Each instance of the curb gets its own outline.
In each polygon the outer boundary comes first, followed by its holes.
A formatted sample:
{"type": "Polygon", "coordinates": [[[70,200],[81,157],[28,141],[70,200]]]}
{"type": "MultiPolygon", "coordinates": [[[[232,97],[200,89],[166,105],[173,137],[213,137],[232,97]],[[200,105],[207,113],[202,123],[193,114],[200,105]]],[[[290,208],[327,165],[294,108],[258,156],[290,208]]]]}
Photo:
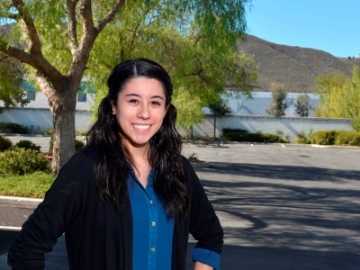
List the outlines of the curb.
{"type": "Polygon", "coordinates": [[[24,197],[6,196],[0,196],[0,204],[6,204],[23,205],[27,205],[36,206],[44,200],[41,198],[28,198],[24,197]]]}

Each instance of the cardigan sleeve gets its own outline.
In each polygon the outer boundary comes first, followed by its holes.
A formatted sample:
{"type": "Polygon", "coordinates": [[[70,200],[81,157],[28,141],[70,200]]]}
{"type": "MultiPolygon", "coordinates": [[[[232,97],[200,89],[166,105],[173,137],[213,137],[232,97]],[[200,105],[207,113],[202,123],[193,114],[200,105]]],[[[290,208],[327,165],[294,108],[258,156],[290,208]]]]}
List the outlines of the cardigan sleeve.
{"type": "Polygon", "coordinates": [[[209,201],[204,189],[198,177],[192,167],[189,161],[185,160],[184,163],[188,176],[190,183],[191,200],[190,219],[190,232],[196,241],[196,248],[206,249],[220,254],[222,250],[223,242],[223,237],[224,233],[219,220],[215,212],[213,207],[209,201]]]}
{"type": "Polygon", "coordinates": [[[28,219],[23,225],[21,232],[17,235],[13,244],[10,248],[8,254],[8,264],[14,269],[30,269],[34,270],[41,269],[45,269],[44,255],[52,250],[57,241],[58,237],[62,235],[69,224],[73,222],[79,217],[86,194],[86,182],[91,176],[91,163],[88,157],[82,153],[77,153],[63,166],[54,182],[48,191],[46,192],[44,200],[39,205],[28,219]]]}

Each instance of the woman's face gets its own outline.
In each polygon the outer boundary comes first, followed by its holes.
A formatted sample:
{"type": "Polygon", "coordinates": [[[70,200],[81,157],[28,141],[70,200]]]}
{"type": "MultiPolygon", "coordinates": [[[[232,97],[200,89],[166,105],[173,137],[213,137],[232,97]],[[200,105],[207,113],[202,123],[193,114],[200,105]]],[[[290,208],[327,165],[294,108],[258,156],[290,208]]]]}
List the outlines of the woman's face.
{"type": "Polygon", "coordinates": [[[163,86],[158,80],[141,77],[136,77],[127,82],[124,87],[119,93],[117,103],[112,105],[112,113],[116,116],[117,122],[120,127],[127,146],[136,148],[145,146],[158,131],[162,125],[163,119],[166,113],[165,100],[165,94],[163,86]]]}

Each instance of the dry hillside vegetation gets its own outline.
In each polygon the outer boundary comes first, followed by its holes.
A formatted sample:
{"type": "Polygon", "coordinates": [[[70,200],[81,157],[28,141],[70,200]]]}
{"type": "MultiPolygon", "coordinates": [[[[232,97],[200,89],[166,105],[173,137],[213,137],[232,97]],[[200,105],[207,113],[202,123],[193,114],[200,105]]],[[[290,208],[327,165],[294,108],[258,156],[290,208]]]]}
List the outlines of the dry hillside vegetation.
{"type": "Polygon", "coordinates": [[[258,88],[254,91],[269,91],[270,84],[274,82],[284,84],[289,92],[309,93],[313,93],[316,83],[316,77],[321,74],[325,75],[329,73],[339,71],[344,73],[350,77],[353,65],[360,65],[360,58],[351,59],[335,57],[329,53],[320,50],[275,44],[247,34],[246,40],[238,44],[238,50],[254,55],[255,59],[259,64],[260,69],[257,84],[258,88]]]}

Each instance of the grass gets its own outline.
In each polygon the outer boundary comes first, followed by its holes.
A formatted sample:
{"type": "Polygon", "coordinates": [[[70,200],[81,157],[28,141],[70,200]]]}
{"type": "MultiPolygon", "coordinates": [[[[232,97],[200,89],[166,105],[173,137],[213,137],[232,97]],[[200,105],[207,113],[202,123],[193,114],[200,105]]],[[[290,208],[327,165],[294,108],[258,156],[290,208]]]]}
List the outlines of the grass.
{"type": "Polygon", "coordinates": [[[0,177],[0,195],[13,196],[25,197],[36,198],[44,198],[45,193],[53,182],[56,176],[52,174],[43,172],[36,172],[34,173],[20,176],[20,175],[9,176],[5,177],[0,177]]]}

